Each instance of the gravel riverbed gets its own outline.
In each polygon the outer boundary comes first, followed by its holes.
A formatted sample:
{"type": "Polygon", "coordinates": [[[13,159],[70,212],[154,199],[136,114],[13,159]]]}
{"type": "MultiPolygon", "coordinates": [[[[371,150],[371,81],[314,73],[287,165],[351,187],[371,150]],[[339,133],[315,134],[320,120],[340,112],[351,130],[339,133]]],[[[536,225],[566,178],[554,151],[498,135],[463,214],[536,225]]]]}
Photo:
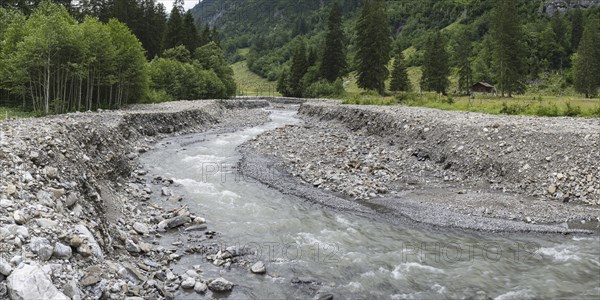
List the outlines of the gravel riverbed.
{"type": "MultiPolygon", "coordinates": [[[[153,204],[149,199],[158,190],[166,200],[170,195],[168,178],[160,178],[149,181],[137,158],[165,136],[216,129],[231,131],[258,125],[268,120],[268,113],[257,108],[268,106],[266,101],[182,101],[151,105],[135,105],[125,110],[81,113],[47,117],[0,121],[0,298],[22,299],[170,299],[181,288],[203,293],[207,290],[222,291],[232,288],[233,284],[222,278],[201,278],[198,269],[187,270],[184,274],[175,274],[168,265],[181,258],[176,246],[170,248],[158,246],[162,234],[167,230],[176,231],[180,230],[197,231],[208,237],[215,234],[205,222],[203,217],[191,214],[187,207],[165,208],[153,204]]],[[[221,259],[226,259],[219,249],[201,249],[208,255],[221,259]]]]}
{"type": "MultiPolygon", "coordinates": [[[[600,121],[596,119],[513,117],[407,107],[373,107],[340,105],[333,101],[312,101],[301,105],[300,114],[305,122],[303,126],[289,126],[266,133],[242,147],[253,164],[265,164],[265,159],[280,164],[287,173],[305,186],[335,193],[358,204],[433,225],[493,231],[539,231],[562,232],[580,228],[597,230],[600,214],[600,121]],[[553,227],[533,226],[537,224],[549,224],[553,227]]],[[[280,184],[271,178],[261,178],[276,188],[280,184]]]]}

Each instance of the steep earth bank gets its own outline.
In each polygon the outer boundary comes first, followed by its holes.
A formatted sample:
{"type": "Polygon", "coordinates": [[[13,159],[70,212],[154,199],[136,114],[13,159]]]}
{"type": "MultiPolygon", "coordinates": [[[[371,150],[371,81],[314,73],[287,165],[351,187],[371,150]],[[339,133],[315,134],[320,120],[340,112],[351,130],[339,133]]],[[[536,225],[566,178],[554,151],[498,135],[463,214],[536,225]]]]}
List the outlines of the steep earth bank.
{"type": "MultiPolygon", "coordinates": [[[[42,118],[19,119],[0,122],[0,298],[23,299],[80,299],[89,298],[122,299],[127,296],[148,298],[171,298],[175,289],[185,284],[202,292],[208,288],[215,290],[230,288],[230,283],[220,280],[200,280],[193,270],[182,276],[173,274],[167,266],[181,256],[159,246],[156,240],[164,230],[188,225],[196,230],[207,230],[202,217],[193,215],[184,207],[174,210],[167,210],[147,203],[152,189],[144,180],[145,171],[139,168],[136,158],[160,138],[168,135],[222,128],[230,130],[261,124],[269,118],[267,112],[256,109],[270,105],[265,101],[184,101],[150,105],[136,105],[126,110],[71,114],[42,118]]],[[[169,194],[167,178],[156,183],[163,186],[162,194],[169,194]]]]}
{"type": "MultiPolygon", "coordinates": [[[[310,101],[301,106],[300,113],[305,122],[305,126],[290,126],[266,133],[242,147],[248,158],[246,172],[257,173],[256,166],[265,165],[265,159],[280,163],[286,172],[309,186],[337,193],[365,207],[375,208],[420,222],[453,227],[499,231],[535,231],[566,232],[576,228],[598,229],[600,214],[600,121],[595,119],[512,117],[405,107],[377,107],[340,105],[332,101],[310,101]],[[536,226],[532,224],[552,224],[556,226],[536,226]]],[[[270,176],[261,180],[276,187],[283,184],[279,179],[270,176]]],[[[288,183],[284,189],[290,190],[288,183]]]]}

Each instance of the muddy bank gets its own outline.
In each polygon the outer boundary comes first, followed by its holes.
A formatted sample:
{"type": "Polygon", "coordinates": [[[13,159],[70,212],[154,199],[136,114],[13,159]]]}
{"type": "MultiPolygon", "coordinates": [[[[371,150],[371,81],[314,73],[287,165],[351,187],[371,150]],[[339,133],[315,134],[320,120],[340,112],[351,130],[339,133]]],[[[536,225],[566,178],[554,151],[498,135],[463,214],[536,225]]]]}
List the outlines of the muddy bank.
{"type": "MultiPolygon", "coordinates": [[[[137,156],[146,151],[159,139],[169,135],[223,128],[230,130],[260,124],[268,120],[268,113],[256,109],[270,105],[265,101],[232,101],[184,101],[150,105],[135,105],[126,110],[94,113],[79,113],[41,118],[9,120],[0,122],[0,192],[0,298],[9,297],[13,299],[33,298],[76,299],[105,297],[109,299],[121,299],[125,296],[156,297],[170,298],[169,283],[194,277],[190,274],[185,279],[168,271],[167,265],[179,257],[169,250],[155,246],[155,239],[160,238],[160,231],[181,226],[203,226],[203,217],[193,215],[184,207],[174,211],[146,204],[152,191],[145,182],[145,171],[138,167],[137,156]],[[38,290],[31,289],[32,285],[46,287],[38,290]]],[[[200,290],[206,285],[210,288],[210,282],[198,282],[200,290]]]]}
{"type": "MultiPolygon", "coordinates": [[[[243,147],[250,165],[265,160],[281,164],[284,172],[305,185],[301,189],[318,189],[324,192],[335,193],[364,207],[384,211],[388,214],[434,225],[492,231],[521,231],[566,232],[580,228],[597,230],[600,213],[600,125],[597,119],[508,117],[458,112],[450,112],[420,108],[343,106],[333,102],[314,101],[303,104],[299,111],[306,124],[302,126],[290,126],[266,133],[243,147]],[[536,226],[544,223],[551,226],[536,226]]],[[[276,179],[265,178],[261,180],[277,188],[280,184],[276,179]]],[[[257,173],[256,167],[248,167],[247,171],[257,173]]]]}

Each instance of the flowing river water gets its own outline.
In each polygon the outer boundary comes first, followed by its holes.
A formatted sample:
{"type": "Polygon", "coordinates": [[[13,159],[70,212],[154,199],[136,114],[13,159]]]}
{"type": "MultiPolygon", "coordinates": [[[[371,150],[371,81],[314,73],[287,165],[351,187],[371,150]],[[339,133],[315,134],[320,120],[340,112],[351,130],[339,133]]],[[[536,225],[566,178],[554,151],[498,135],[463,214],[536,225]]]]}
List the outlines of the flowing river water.
{"type": "MultiPolygon", "coordinates": [[[[229,270],[212,265],[200,255],[186,255],[174,268],[181,273],[199,264],[204,278],[223,277],[237,285],[229,295],[184,293],[176,294],[176,299],[196,299],[200,297],[216,297],[274,299],[309,298],[316,293],[333,295],[338,299],[452,299],[486,295],[496,299],[582,298],[596,299],[600,297],[600,240],[599,236],[502,234],[490,234],[396,225],[322,207],[287,196],[275,190],[231,172],[241,158],[235,147],[264,132],[288,124],[301,123],[292,110],[272,110],[270,123],[234,132],[194,134],[163,140],[156,149],[142,156],[142,161],[153,176],[171,177],[176,182],[175,192],[182,195],[193,213],[205,217],[210,230],[218,231],[224,247],[237,246],[255,250],[254,258],[266,262],[267,275],[252,274],[248,269],[233,267],[229,270]]],[[[178,233],[166,239],[167,243],[177,239],[185,240],[186,233],[178,233]]]]}

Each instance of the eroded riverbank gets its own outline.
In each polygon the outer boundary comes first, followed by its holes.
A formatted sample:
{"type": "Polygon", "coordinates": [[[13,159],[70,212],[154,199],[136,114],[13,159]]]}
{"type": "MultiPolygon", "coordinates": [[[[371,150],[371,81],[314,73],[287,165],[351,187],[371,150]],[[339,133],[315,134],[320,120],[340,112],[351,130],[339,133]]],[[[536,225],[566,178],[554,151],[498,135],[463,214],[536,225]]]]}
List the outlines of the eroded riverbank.
{"type": "MultiPolygon", "coordinates": [[[[333,198],[328,191],[337,193],[348,202],[333,206],[353,206],[357,209],[375,208],[396,216],[433,225],[491,231],[571,232],[583,228],[598,231],[600,184],[600,125],[597,120],[507,117],[402,107],[387,108],[373,107],[342,106],[332,102],[312,102],[302,105],[300,112],[306,126],[290,126],[266,133],[244,146],[250,165],[248,173],[265,171],[255,170],[266,163],[277,163],[284,172],[279,178],[260,178],[276,187],[286,184],[280,178],[290,174],[291,180],[284,188],[310,197],[311,192],[301,191],[315,187],[325,192],[311,198],[333,198]]],[[[316,200],[326,204],[334,200],[316,200]]]]}

